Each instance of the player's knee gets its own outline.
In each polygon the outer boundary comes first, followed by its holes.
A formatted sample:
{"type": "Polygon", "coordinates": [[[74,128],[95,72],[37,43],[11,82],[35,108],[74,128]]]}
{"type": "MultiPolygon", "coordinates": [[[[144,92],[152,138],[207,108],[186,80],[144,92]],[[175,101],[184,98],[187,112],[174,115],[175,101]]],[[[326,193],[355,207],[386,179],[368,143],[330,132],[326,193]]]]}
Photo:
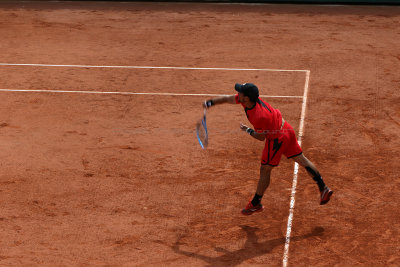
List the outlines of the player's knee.
{"type": "Polygon", "coordinates": [[[274,166],[266,165],[262,165],[261,164],[260,169],[262,172],[266,172],[267,173],[272,171],[273,167],[274,166]]]}
{"type": "Polygon", "coordinates": [[[304,166],[304,167],[308,165],[309,160],[307,159],[303,153],[293,158],[292,159],[296,162],[302,166],[304,166]]]}

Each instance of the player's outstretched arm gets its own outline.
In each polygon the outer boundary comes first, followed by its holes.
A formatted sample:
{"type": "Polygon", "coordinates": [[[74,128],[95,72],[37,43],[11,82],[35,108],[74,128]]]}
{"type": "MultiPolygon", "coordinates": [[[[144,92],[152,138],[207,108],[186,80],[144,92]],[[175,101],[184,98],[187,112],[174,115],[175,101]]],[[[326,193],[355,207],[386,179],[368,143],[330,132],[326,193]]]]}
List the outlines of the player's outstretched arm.
{"type": "Polygon", "coordinates": [[[236,104],[235,95],[226,95],[228,96],[223,96],[207,100],[203,103],[203,107],[205,108],[209,108],[212,106],[219,104],[229,103],[230,104],[236,104]]]}

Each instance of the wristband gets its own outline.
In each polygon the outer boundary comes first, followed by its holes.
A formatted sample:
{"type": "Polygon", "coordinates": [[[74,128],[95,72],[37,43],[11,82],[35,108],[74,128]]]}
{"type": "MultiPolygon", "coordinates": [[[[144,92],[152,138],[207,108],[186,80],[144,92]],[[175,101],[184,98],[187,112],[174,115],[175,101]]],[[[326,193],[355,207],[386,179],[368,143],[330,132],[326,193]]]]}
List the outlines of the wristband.
{"type": "Polygon", "coordinates": [[[252,135],[255,131],[251,128],[247,128],[246,131],[248,134],[252,136],[252,135]]]}
{"type": "Polygon", "coordinates": [[[214,104],[213,100],[208,100],[206,101],[205,102],[205,106],[208,108],[214,105],[214,104]]]}

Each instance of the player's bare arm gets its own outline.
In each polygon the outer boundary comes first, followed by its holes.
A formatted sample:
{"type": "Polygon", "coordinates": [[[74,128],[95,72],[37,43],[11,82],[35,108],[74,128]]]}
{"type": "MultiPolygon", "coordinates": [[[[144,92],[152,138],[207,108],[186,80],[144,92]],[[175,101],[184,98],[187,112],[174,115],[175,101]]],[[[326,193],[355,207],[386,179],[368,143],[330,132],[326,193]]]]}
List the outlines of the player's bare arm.
{"type": "Polygon", "coordinates": [[[240,129],[244,131],[254,138],[260,141],[264,141],[265,139],[266,138],[264,133],[259,133],[257,132],[253,129],[244,124],[240,123],[240,129]]]}
{"type": "Polygon", "coordinates": [[[226,95],[228,96],[223,96],[215,98],[208,100],[207,100],[203,103],[203,107],[208,109],[209,108],[212,106],[219,104],[229,103],[230,104],[236,104],[235,97],[235,95],[226,95]]]}

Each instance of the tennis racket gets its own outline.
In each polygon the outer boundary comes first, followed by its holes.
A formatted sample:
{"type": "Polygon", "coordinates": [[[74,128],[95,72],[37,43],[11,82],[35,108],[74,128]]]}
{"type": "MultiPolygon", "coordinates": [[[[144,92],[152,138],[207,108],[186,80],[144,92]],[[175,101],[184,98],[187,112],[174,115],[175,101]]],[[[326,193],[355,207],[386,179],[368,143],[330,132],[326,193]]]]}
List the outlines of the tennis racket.
{"type": "Polygon", "coordinates": [[[208,132],[206,122],[206,109],[204,109],[204,114],[201,120],[198,121],[196,125],[196,132],[198,141],[202,149],[206,149],[208,144],[208,132]]]}

